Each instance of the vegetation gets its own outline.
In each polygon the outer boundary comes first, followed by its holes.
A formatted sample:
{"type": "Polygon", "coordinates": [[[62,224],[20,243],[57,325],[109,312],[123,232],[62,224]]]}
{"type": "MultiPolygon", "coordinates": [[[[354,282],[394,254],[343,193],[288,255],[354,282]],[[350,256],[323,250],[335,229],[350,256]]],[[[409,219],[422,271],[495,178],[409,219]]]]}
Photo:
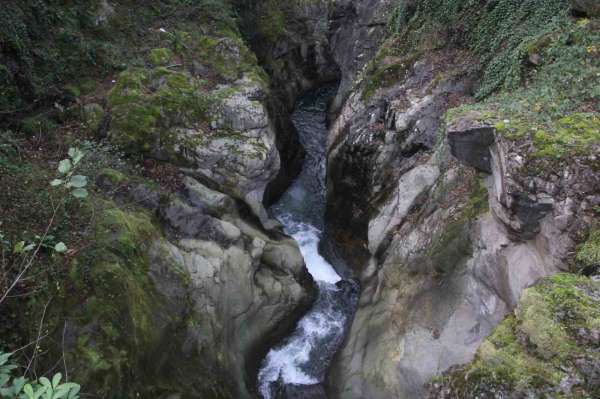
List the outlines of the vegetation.
{"type": "Polygon", "coordinates": [[[600,270],[600,229],[596,228],[590,232],[587,240],[578,247],[576,258],[579,269],[588,273],[592,273],[600,270]]]}
{"type": "Polygon", "coordinates": [[[482,74],[474,102],[449,111],[449,120],[467,115],[488,122],[507,138],[531,143],[530,155],[534,158],[562,161],[574,156],[586,157],[597,152],[600,145],[600,128],[598,116],[600,93],[598,78],[600,71],[600,53],[596,44],[600,41],[600,23],[597,19],[577,18],[571,17],[569,2],[565,0],[524,1],[500,0],[483,7],[478,2],[469,0],[428,0],[419,2],[400,0],[391,20],[391,36],[364,72],[362,82],[363,99],[368,100],[379,88],[389,86],[403,77],[415,61],[427,54],[449,48],[467,49],[478,58],[482,74]]]}
{"type": "MultiPolygon", "coordinates": [[[[231,92],[217,86],[246,77],[266,87],[266,76],[240,36],[227,0],[162,0],[154,2],[109,2],[113,9],[105,9],[102,0],[86,0],[75,5],[51,1],[10,1],[0,11],[0,158],[0,324],[0,348],[18,348],[13,361],[28,364],[20,376],[0,376],[0,392],[0,397],[78,398],[73,384],[60,384],[60,375],[48,380],[36,377],[59,370],[80,382],[84,392],[108,398],[129,397],[154,397],[181,392],[183,382],[196,378],[199,373],[208,377],[184,391],[215,398],[232,397],[228,387],[219,386],[214,365],[204,367],[198,354],[188,349],[182,370],[170,370],[165,359],[181,350],[174,342],[184,342],[188,324],[199,324],[186,315],[173,314],[170,302],[161,297],[149,274],[150,245],[165,241],[154,214],[128,194],[132,188],[143,187],[163,200],[182,185],[177,168],[148,158],[155,149],[172,156],[176,145],[198,145],[198,141],[175,141],[175,129],[194,129],[201,137],[212,119],[209,111],[231,92]],[[157,323],[169,334],[168,338],[157,333],[157,323]],[[101,139],[110,132],[110,142],[101,139]]],[[[174,265],[168,277],[184,291],[188,280],[174,265]]],[[[186,296],[176,306],[188,306],[186,296]]]]}
{"type": "MultiPolygon", "coordinates": [[[[172,21],[176,21],[178,29],[192,31],[198,30],[199,24],[213,32],[228,32],[229,37],[237,35],[231,8],[226,0],[164,0],[140,4],[129,0],[112,4],[107,9],[106,2],[99,0],[83,0],[74,5],[67,5],[60,2],[33,0],[6,0],[0,13],[0,121],[12,127],[20,127],[24,117],[32,115],[31,123],[23,125],[26,130],[39,131],[38,125],[56,119],[57,109],[47,109],[56,102],[62,107],[71,105],[81,95],[85,95],[97,89],[95,83],[103,80],[109,75],[117,73],[129,65],[144,66],[147,55],[146,45],[160,44],[167,35],[177,40],[177,29],[170,30],[172,21]]],[[[53,130],[54,124],[43,131],[53,130]]]]}
{"type": "Polygon", "coordinates": [[[533,157],[561,160],[572,156],[594,154],[600,144],[600,120],[597,115],[600,96],[597,76],[600,71],[600,55],[593,44],[600,40],[600,27],[597,20],[592,21],[584,19],[573,23],[562,29],[548,34],[531,43],[529,52],[539,58],[540,65],[532,69],[527,76],[527,84],[514,90],[500,92],[479,103],[463,106],[451,111],[448,116],[451,119],[470,114],[495,126],[498,131],[507,138],[517,140],[531,140],[534,146],[533,157]]]}
{"type": "Polygon", "coordinates": [[[394,40],[395,47],[406,53],[407,48],[430,50],[450,45],[467,48],[480,58],[484,70],[482,83],[477,96],[482,98],[501,88],[515,88],[521,84],[524,72],[524,65],[530,45],[544,35],[560,29],[570,23],[568,16],[569,5],[567,0],[524,0],[500,0],[483,7],[478,0],[435,0],[415,1],[400,0],[391,20],[391,27],[395,35],[394,40]]]}
{"type": "Polygon", "coordinates": [[[590,366],[598,361],[599,352],[593,337],[600,326],[600,308],[597,295],[600,289],[600,285],[588,278],[571,274],[560,274],[545,280],[535,287],[525,291],[516,312],[501,323],[480,348],[474,361],[468,365],[448,374],[434,383],[447,389],[453,397],[489,397],[511,395],[520,395],[541,398],[577,398],[596,397],[600,394],[590,366]],[[574,381],[568,388],[562,381],[574,381]]]}
{"type": "Polygon", "coordinates": [[[12,370],[17,369],[16,365],[9,363],[10,358],[12,354],[8,353],[4,353],[0,351],[0,397],[7,399],[79,399],[80,385],[73,383],[61,383],[62,378],[62,374],[58,373],[53,376],[51,381],[45,377],[41,377],[39,380],[29,381],[24,377],[13,377],[11,374],[12,370]]]}

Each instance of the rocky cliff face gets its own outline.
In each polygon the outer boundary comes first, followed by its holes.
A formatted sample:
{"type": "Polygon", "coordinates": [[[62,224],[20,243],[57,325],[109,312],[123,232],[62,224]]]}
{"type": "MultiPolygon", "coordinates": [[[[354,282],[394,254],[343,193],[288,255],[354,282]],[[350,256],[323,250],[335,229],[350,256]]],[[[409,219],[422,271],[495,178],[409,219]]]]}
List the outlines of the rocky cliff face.
{"type": "MultiPolygon", "coordinates": [[[[423,398],[430,378],[450,370],[440,384],[430,386],[434,398],[510,392],[531,393],[521,373],[549,369],[543,392],[573,392],[581,386],[590,392],[597,380],[597,349],[590,355],[572,348],[598,344],[597,284],[586,279],[559,277],[521,294],[540,279],[569,269],[576,244],[597,221],[600,186],[598,171],[599,131],[597,78],[600,73],[598,9],[592,0],[544,0],[544,4],[511,1],[457,2],[370,0],[312,1],[236,1],[249,48],[229,13],[228,2],[202,1],[201,6],[170,0],[149,7],[128,1],[89,0],[67,15],[57,3],[33,14],[36,4],[12,1],[0,14],[11,36],[0,53],[1,109],[12,120],[6,123],[37,137],[53,131],[75,130],[52,149],[92,137],[112,143],[131,158],[110,161],[131,174],[86,166],[97,187],[84,207],[94,217],[81,233],[83,245],[60,260],[66,264],[33,302],[56,298],[48,348],[85,390],[102,397],[195,398],[255,398],[256,370],[268,347],[290,331],[314,298],[314,284],[306,271],[297,246],[269,216],[264,206],[274,201],[297,173],[304,153],[288,116],[299,94],[324,82],[339,81],[338,95],[331,106],[332,123],[328,143],[327,234],[338,246],[362,286],[360,305],[348,337],[331,370],[327,388],[330,398],[423,398]],[[59,15],[69,28],[42,38],[36,27],[46,28],[59,15]],[[458,384],[474,371],[483,372],[485,383],[458,384]],[[99,82],[81,81],[80,57],[99,82]],[[499,363],[508,380],[490,384],[499,363]],[[535,329],[539,321],[552,330],[548,336],[535,329]],[[518,359],[517,367],[506,366],[511,356],[518,359]],[[563,360],[573,367],[569,372],[560,369],[563,360]]],[[[589,273],[597,273],[598,243],[590,241],[586,264],[589,273]]],[[[106,152],[88,154],[92,164],[106,152]]],[[[47,173],[38,178],[47,187],[47,173]]]]}
{"type": "MultiPolygon", "coordinates": [[[[273,114],[289,113],[300,94],[323,83],[340,81],[336,98],[331,105],[331,114],[335,115],[352,88],[352,84],[357,74],[374,56],[385,35],[392,2],[376,0],[367,1],[345,0],[333,3],[322,1],[307,2],[299,1],[280,3],[271,1],[250,3],[239,1],[242,18],[242,26],[259,61],[271,78],[271,89],[279,102],[270,105],[273,114]]],[[[286,125],[280,132],[287,130],[290,134],[278,136],[278,147],[288,168],[298,162],[298,143],[292,126],[286,125]]]]}
{"type": "Polygon", "coordinates": [[[253,398],[255,375],[260,361],[270,346],[290,329],[312,301],[314,289],[297,246],[293,240],[276,231],[267,232],[248,208],[225,194],[211,190],[192,178],[185,178],[181,196],[167,198],[159,192],[133,180],[115,181],[114,176],[106,173],[97,180],[103,190],[119,189],[118,201],[141,204],[145,207],[127,211],[108,211],[101,216],[96,245],[89,251],[95,255],[78,263],[71,276],[76,288],[63,308],[71,319],[64,343],[71,373],[91,391],[104,397],[140,396],[145,397],[184,397],[253,398]],[[156,218],[162,222],[163,228],[157,227],[156,218]]]}
{"type": "MultiPolygon", "coordinates": [[[[148,164],[160,163],[176,171],[167,189],[150,184],[136,174],[129,176],[113,170],[103,171],[96,180],[110,211],[101,211],[94,248],[77,259],[72,275],[73,295],[64,302],[63,317],[76,320],[65,329],[65,350],[71,374],[89,391],[103,397],[255,398],[256,372],[267,350],[291,329],[312,302],[317,292],[295,241],[283,234],[277,222],[269,218],[265,208],[267,187],[279,177],[278,185],[286,186],[293,175],[282,162],[276,143],[276,132],[288,123],[287,114],[274,115],[268,107],[274,100],[268,86],[268,79],[232,26],[170,24],[161,20],[149,42],[156,47],[145,54],[147,61],[142,65],[131,65],[110,80],[108,87],[83,106],[85,124],[128,154],[145,157],[148,164]]],[[[109,24],[126,6],[103,2],[98,23],[109,24]]]]}
{"type": "Polygon", "coordinates": [[[482,342],[517,304],[523,290],[544,277],[569,268],[576,241],[594,222],[600,182],[594,168],[595,157],[587,150],[558,165],[543,159],[530,137],[506,135],[503,124],[514,122],[489,117],[499,108],[485,108],[486,116],[474,112],[445,112],[460,104],[474,102],[480,76],[479,62],[469,52],[451,48],[377,56],[374,69],[379,72],[363,79],[348,98],[330,132],[328,167],[328,231],[341,245],[363,286],[360,304],[348,339],[331,371],[329,393],[336,398],[413,398],[425,396],[425,384],[433,377],[455,365],[469,362],[482,342]]]}

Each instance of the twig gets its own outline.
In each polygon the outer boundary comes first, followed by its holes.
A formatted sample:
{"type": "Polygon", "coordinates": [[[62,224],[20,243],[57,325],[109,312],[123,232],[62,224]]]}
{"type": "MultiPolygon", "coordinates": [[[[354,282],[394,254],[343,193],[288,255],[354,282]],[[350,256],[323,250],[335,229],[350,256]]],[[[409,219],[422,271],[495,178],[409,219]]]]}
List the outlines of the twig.
{"type": "Polygon", "coordinates": [[[69,379],[68,376],[68,371],[66,361],[65,352],[64,347],[65,349],[65,337],[67,326],[67,320],[65,320],[65,322],[62,335],[62,357],[65,375],[65,380],[67,383],[69,379]]]}
{"type": "MultiPolygon", "coordinates": [[[[35,340],[17,349],[12,352],[13,354],[23,350],[36,343],[38,341],[36,340],[35,340]]],[[[44,335],[39,338],[42,339],[43,339],[48,336],[48,334],[44,334],[44,335]]]]}
{"type": "Polygon", "coordinates": [[[23,276],[31,266],[36,258],[53,224],[58,211],[63,202],[62,200],[54,209],[53,214],[45,231],[34,252],[13,282],[0,299],[0,304],[2,304],[8,295],[14,288],[16,286],[23,276]]]}
{"type": "MultiPolygon", "coordinates": [[[[39,344],[46,312],[47,308],[52,300],[52,296],[44,307],[43,313],[40,322],[38,329],[38,334],[36,339],[35,344],[33,355],[29,362],[24,374],[25,375],[27,374],[35,360],[38,357],[36,356],[39,346],[39,344]]],[[[35,363],[34,365],[34,375],[35,373],[35,363]]]]}

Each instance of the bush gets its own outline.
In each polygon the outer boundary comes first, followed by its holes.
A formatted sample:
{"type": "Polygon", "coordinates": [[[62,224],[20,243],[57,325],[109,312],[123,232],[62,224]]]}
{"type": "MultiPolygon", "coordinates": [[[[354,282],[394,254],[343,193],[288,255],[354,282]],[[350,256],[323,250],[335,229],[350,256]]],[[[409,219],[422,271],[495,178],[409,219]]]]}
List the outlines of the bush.
{"type": "Polygon", "coordinates": [[[37,380],[29,380],[23,376],[13,376],[12,373],[18,366],[9,362],[10,358],[13,354],[0,351],[0,398],[9,399],[79,399],[80,386],[78,384],[69,382],[61,383],[62,378],[62,374],[58,373],[53,376],[51,382],[47,377],[42,377],[37,380]]]}

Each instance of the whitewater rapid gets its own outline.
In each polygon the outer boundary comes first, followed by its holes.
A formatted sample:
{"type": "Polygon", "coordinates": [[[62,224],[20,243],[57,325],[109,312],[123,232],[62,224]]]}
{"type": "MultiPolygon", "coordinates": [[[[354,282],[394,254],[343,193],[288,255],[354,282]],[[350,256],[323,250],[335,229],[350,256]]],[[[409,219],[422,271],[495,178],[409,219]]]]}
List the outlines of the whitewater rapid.
{"type": "Polygon", "coordinates": [[[329,365],[343,339],[349,319],[354,312],[356,291],[348,288],[352,283],[343,280],[331,264],[325,260],[318,250],[323,228],[325,193],[325,176],[326,114],[327,100],[331,95],[331,91],[318,92],[308,96],[301,101],[293,116],[294,123],[298,130],[301,141],[307,152],[302,172],[278,203],[271,210],[273,214],[282,224],[285,232],[296,240],[303,256],[308,270],[319,287],[319,294],[312,308],[299,322],[294,332],[280,345],[271,349],[264,360],[258,375],[258,389],[264,399],[273,399],[273,391],[287,385],[310,386],[322,383],[329,365]]]}

